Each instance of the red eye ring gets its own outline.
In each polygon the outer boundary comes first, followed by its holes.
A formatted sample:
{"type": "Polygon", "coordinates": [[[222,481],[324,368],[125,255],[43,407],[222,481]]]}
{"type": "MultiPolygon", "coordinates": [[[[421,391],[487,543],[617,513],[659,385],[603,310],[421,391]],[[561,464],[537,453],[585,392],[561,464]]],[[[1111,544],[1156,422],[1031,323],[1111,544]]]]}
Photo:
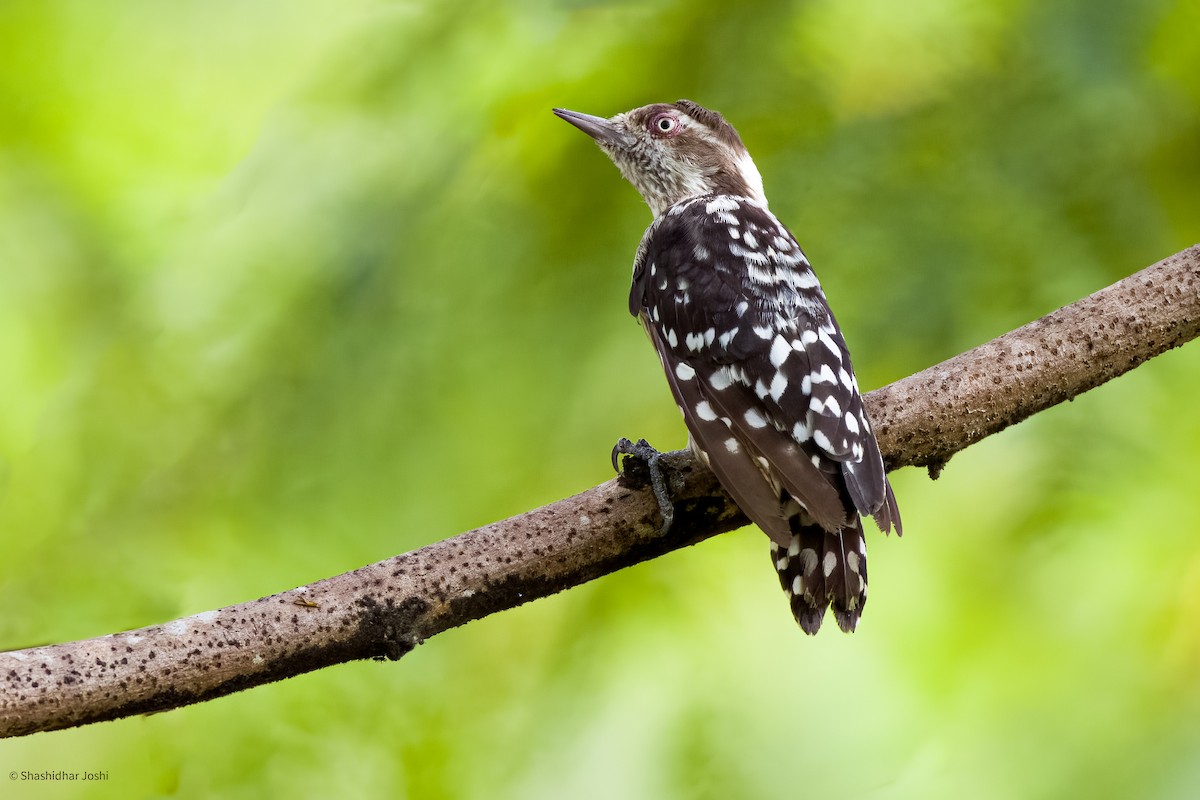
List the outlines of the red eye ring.
{"type": "Polygon", "coordinates": [[[675,115],[668,113],[660,113],[651,120],[649,127],[652,134],[657,137],[670,137],[678,134],[681,128],[680,121],[675,115]]]}

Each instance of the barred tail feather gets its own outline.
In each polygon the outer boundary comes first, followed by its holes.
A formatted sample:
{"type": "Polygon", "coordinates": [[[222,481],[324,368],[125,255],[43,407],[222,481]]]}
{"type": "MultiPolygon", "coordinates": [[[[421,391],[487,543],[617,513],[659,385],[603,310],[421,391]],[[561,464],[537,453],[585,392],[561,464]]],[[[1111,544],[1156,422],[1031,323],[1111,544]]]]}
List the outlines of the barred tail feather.
{"type": "Polygon", "coordinates": [[[842,630],[849,633],[854,631],[866,602],[867,590],[867,571],[865,538],[861,518],[856,516],[852,524],[839,532],[826,534],[826,559],[832,551],[838,559],[832,574],[837,578],[830,587],[830,599],[835,618],[842,630]]]}
{"type": "Polygon", "coordinates": [[[789,598],[791,609],[802,630],[809,635],[817,634],[828,608],[832,606],[835,619],[842,630],[849,633],[854,631],[866,601],[867,579],[865,542],[860,518],[856,516],[850,526],[831,532],[814,525],[795,525],[790,545],[786,550],[772,543],[772,556],[782,587],[789,598]]]}

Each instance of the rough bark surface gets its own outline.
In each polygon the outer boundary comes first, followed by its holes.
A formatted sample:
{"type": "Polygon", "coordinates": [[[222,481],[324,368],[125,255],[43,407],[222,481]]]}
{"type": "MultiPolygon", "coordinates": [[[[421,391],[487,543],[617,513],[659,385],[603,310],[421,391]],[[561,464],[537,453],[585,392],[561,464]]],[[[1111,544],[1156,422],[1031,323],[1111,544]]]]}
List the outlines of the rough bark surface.
{"type": "MultiPolygon", "coordinates": [[[[551,594],[747,523],[710,474],[682,450],[663,459],[676,504],[675,522],[667,536],[659,534],[659,508],[634,462],[626,474],[576,496],[360,569],[264,598],[146,628],[88,640],[0,653],[0,736],[17,736],[182,706],[346,661],[365,658],[397,659],[436,633],[551,594]]],[[[870,415],[888,468],[922,465],[935,474],[954,453],[1041,410],[1078,395],[1200,335],[1200,248],[1198,244],[1088,297],[974,349],[866,395],[870,415]]]]}

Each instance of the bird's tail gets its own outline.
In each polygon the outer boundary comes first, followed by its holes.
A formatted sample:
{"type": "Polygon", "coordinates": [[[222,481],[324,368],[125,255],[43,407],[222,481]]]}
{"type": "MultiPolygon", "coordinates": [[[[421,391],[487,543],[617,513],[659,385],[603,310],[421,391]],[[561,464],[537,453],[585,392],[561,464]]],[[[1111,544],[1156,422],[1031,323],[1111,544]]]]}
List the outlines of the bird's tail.
{"type": "Polygon", "coordinates": [[[790,544],[786,550],[772,543],[772,557],[783,588],[788,597],[793,614],[805,634],[816,634],[821,625],[827,608],[832,606],[837,625],[845,632],[853,632],[861,615],[867,592],[867,573],[865,540],[860,517],[855,515],[850,525],[832,533],[816,525],[800,525],[793,521],[794,530],[790,544]]]}

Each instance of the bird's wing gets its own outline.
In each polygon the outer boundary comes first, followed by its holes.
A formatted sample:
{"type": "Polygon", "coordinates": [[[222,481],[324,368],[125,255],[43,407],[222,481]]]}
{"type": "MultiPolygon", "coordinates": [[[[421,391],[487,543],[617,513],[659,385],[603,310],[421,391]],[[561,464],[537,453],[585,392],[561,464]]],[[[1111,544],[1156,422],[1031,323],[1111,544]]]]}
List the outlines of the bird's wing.
{"type": "Polygon", "coordinates": [[[711,468],[745,512],[778,542],[788,497],[795,498],[822,529],[836,530],[847,525],[855,511],[899,520],[889,494],[881,460],[865,415],[845,343],[812,270],[792,235],[764,208],[744,198],[713,196],[686,201],[664,213],[647,231],[635,262],[631,307],[644,321],[696,444],[707,454],[711,468]],[[742,503],[739,496],[758,500],[742,503]]]}

